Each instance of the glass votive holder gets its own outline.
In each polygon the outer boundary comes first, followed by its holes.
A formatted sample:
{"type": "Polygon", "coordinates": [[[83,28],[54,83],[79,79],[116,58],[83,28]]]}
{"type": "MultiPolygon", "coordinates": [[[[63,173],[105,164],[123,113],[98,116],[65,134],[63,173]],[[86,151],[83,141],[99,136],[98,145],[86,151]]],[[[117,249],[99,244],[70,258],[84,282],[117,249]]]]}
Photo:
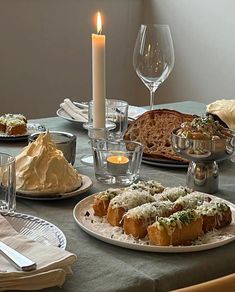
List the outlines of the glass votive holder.
{"type": "Polygon", "coordinates": [[[100,182],[107,184],[118,185],[124,186],[132,184],[139,176],[139,172],[142,158],[143,150],[143,145],[139,142],[119,140],[120,141],[106,140],[92,140],[92,145],[94,160],[94,167],[96,179],[100,182]]]}
{"type": "MultiPolygon", "coordinates": [[[[128,104],[126,101],[113,99],[106,99],[106,107],[105,111],[106,121],[105,128],[109,129],[109,139],[117,140],[118,139],[122,139],[123,136],[127,128],[128,124],[128,104]]],[[[83,124],[84,128],[88,129],[93,127],[93,122],[94,110],[93,101],[88,102],[88,123],[83,124]]]]}
{"type": "MultiPolygon", "coordinates": [[[[55,144],[57,149],[61,150],[66,160],[73,165],[75,161],[76,155],[76,137],[74,134],[66,132],[54,131],[49,131],[50,136],[52,140],[55,144]]],[[[45,133],[47,132],[38,132],[31,134],[28,139],[30,143],[36,140],[40,133],[45,133]]]]}
{"type": "Polygon", "coordinates": [[[15,163],[15,158],[12,156],[8,154],[2,153],[0,153],[0,211],[3,212],[14,212],[16,205],[16,182],[15,163]]]}

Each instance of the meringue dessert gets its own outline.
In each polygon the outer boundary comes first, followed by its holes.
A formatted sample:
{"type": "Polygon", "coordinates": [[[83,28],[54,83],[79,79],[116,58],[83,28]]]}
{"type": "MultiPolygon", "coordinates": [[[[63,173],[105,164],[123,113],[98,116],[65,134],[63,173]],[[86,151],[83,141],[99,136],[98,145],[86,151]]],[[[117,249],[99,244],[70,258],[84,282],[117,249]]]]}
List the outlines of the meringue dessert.
{"type": "Polygon", "coordinates": [[[18,192],[47,193],[64,193],[73,191],[82,185],[82,178],[77,171],[64,157],[62,151],[58,150],[52,140],[51,140],[49,132],[45,133],[41,133],[35,141],[26,146],[20,154],[16,158],[16,188],[18,192]]]}
{"type": "Polygon", "coordinates": [[[222,100],[218,100],[208,105],[207,106],[207,113],[218,116],[230,129],[235,130],[235,99],[225,100],[227,99],[220,99],[222,100]]]}

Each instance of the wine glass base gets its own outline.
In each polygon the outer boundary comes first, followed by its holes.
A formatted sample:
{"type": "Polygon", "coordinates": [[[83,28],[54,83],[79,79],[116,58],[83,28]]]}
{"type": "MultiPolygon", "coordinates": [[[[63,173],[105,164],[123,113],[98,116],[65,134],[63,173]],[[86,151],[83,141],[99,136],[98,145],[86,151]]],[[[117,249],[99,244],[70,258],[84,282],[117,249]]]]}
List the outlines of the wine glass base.
{"type": "Polygon", "coordinates": [[[92,166],[94,165],[94,162],[93,155],[85,155],[80,158],[81,163],[85,165],[92,166]]]}

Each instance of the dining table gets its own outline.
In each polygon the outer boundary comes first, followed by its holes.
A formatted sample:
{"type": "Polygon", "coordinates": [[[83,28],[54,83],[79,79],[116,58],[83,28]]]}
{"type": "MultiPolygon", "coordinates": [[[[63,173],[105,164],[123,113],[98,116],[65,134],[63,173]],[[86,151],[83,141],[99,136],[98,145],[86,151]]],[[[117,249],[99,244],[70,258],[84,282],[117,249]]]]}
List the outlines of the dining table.
{"type": "MultiPolygon", "coordinates": [[[[94,167],[82,164],[80,159],[83,155],[91,152],[87,131],[80,124],[68,121],[58,116],[31,120],[29,122],[43,124],[49,130],[69,132],[75,134],[77,139],[75,167],[79,173],[90,177],[93,183],[90,189],[83,193],[73,197],[55,200],[35,200],[17,197],[16,204],[17,212],[28,214],[47,220],[58,227],[65,234],[67,241],[66,249],[79,257],[72,267],[73,275],[68,277],[62,288],[55,287],[43,289],[48,292],[61,291],[71,292],[120,291],[136,292],[141,291],[169,291],[214,279],[235,272],[235,241],[212,249],[192,252],[180,252],[170,253],[135,250],[107,243],[88,234],[81,229],[75,221],[73,215],[73,209],[81,200],[93,194],[108,189],[110,185],[100,183],[95,179],[94,167]]],[[[139,180],[156,180],[168,187],[186,185],[187,168],[141,163],[139,180]]],[[[219,190],[215,195],[235,204],[235,163],[228,159],[219,163],[219,190]]],[[[163,108],[172,109],[191,114],[203,115],[206,111],[206,104],[194,101],[183,101],[156,105],[155,108],[163,108]]],[[[0,151],[15,155],[19,154],[28,143],[27,139],[23,141],[0,141],[0,151]]]]}

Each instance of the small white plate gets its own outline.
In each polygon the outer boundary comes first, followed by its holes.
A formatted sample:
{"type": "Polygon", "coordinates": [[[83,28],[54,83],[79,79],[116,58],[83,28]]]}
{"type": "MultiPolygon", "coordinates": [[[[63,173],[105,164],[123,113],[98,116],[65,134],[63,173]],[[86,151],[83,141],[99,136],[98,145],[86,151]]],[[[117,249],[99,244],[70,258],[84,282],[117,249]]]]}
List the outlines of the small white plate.
{"type": "MultiPolygon", "coordinates": [[[[61,108],[59,108],[56,112],[57,116],[66,120],[70,122],[80,126],[82,127],[83,123],[85,122],[84,119],[80,120],[77,120],[73,118],[61,108]]],[[[82,104],[80,103],[72,102],[76,105],[76,106],[82,104]]],[[[86,104],[88,103],[83,103],[86,104]]]]}
{"type": "MultiPolygon", "coordinates": [[[[123,231],[121,227],[114,227],[109,224],[105,218],[94,216],[92,206],[94,199],[95,194],[84,199],[78,203],[75,207],[73,211],[73,215],[76,222],[83,230],[92,236],[105,242],[122,247],[130,249],[150,252],[169,253],[182,253],[200,251],[211,249],[227,244],[235,240],[235,225],[234,221],[235,215],[235,205],[225,200],[222,200],[230,206],[232,212],[233,220],[232,224],[217,231],[216,232],[213,238],[213,241],[210,237],[210,242],[196,245],[184,246],[158,246],[152,245],[148,242],[140,239],[134,239],[127,235],[123,234],[123,231]],[[122,239],[115,239],[113,235],[115,229],[115,233],[122,239]]],[[[209,195],[212,199],[215,196],[209,195]]]]}
{"type": "Polygon", "coordinates": [[[14,229],[19,233],[24,235],[30,239],[41,243],[46,245],[50,245],[58,247],[65,250],[67,242],[66,238],[63,232],[57,227],[51,223],[41,218],[25,214],[19,213],[10,213],[12,214],[1,213],[14,229]]]}
{"type": "Polygon", "coordinates": [[[52,193],[52,194],[36,192],[31,192],[17,191],[17,197],[25,199],[36,200],[55,200],[64,199],[76,196],[85,192],[89,189],[91,188],[92,184],[93,184],[91,179],[87,176],[83,175],[80,174],[82,178],[82,186],[77,189],[73,191],[64,193],[52,193]]]}

